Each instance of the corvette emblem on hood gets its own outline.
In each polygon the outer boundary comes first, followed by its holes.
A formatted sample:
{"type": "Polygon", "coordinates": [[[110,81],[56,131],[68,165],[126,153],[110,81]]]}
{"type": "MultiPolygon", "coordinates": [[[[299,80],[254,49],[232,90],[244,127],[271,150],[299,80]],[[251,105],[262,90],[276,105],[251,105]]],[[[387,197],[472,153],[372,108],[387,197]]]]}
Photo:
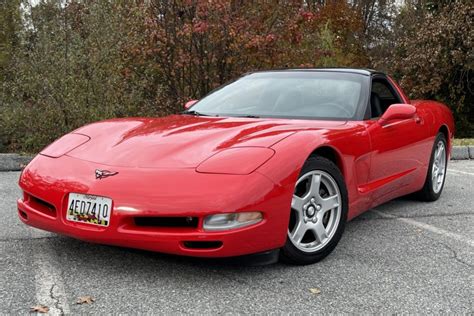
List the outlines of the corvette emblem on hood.
{"type": "Polygon", "coordinates": [[[107,170],[103,170],[97,169],[95,171],[95,178],[97,179],[101,179],[118,174],[118,172],[111,171],[107,170]]]}

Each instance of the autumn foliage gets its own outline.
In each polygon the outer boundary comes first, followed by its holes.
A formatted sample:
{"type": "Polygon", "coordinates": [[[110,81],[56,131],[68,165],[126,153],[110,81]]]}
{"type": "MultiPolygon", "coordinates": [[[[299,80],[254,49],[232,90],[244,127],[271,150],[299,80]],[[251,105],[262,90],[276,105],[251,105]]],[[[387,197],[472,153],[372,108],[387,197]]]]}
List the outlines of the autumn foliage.
{"type": "Polygon", "coordinates": [[[387,71],[400,80],[411,97],[440,99],[453,107],[458,124],[458,134],[472,135],[472,69],[473,7],[470,1],[442,1],[430,7],[422,1],[407,2],[402,7],[394,0],[263,1],[235,0],[126,0],[104,1],[80,0],[43,0],[33,7],[25,0],[4,1],[0,15],[1,30],[0,39],[0,151],[36,151],[62,134],[86,123],[112,117],[149,115],[158,116],[181,111],[185,101],[202,97],[213,89],[249,71],[274,68],[335,66],[374,67],[387,71]]]}
{"type": "Polygon", "coordinates": [[[127,77],[134,81],[146,69],[152,68],[171,103],[171,110],[178,110],[175,106],[190,98],[198,98],[224,83],[248,71],[273,68],[294,67],[312,67],[332,65],[359,65],[364,63],[359,54],[363,49],[356,37],[362,28],[358,14],[344,1],[336,1],[330,4],[310,9],[301,6],[301,1],[285,1],[276,6],[273,2],[227,1],[201,1],[166,2],[158,1],[142,5],[143,23],[131,26],[135,32],[143,32],[144,36],[143,42],[124,46],[124,53],[133,61],[126,71],[127,77]]]}
{"type": "Polygon", "coordinates": [[[465,2],[458,2],[450,4],[435,12],[428,14],[411,36],[402,36],[395,47],[398,59],[391,61],[386,58],[383,62],[391,65],[391,71],[399,77],[401,85],[411,93],[411,97],[435,99],[450,105],[456,116],[457,121],[458,135],[474,136],[474,71],[474,8],[473,3],[465,2]]]}

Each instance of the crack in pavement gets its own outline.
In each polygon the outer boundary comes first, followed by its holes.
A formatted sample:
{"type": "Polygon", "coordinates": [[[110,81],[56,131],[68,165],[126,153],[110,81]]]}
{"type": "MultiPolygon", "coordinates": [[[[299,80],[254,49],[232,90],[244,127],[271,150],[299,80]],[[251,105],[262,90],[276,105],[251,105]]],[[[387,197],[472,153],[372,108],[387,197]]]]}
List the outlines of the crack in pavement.
{"type": "Polygon", "coordinates": [[[54,302],[54,306],[59,312],[58,316],[59,315],[63,315],[65,314],[63,309],[60,303],[60,298],[57,298],[54,293],[55,286],[56,287],[57,287],[56,283],[53,283],[50,289],[50,297],[54,302]]]}
{"type": "Polygon", "coordinates": [[[55,252],[49,243],[44,243],[37,246],[42,248],[33,257],[34,264],[36,267],[34,274],[37,303],[51,307],[49,313],[53,315],[63,315],[69,313],[69,307],[67,303],[66,296],[64,289],[63,279],[61,275],[61,266],[57,261],[55,252]]]}
{"type": "Polygon", "coordinates": [[[432,238],[428,237],[429,239],[434,240],[443,246],[448,250],[452,252],[453,254],[452,258],[459,263],[468,267],[473,268],[474,268],[474,265],[471,264],[462,260],[463,259],[459,258],[457,251],[455,251],[452,247],[447,244],[446,244],[443,242],[438,241],[432,238]]]}

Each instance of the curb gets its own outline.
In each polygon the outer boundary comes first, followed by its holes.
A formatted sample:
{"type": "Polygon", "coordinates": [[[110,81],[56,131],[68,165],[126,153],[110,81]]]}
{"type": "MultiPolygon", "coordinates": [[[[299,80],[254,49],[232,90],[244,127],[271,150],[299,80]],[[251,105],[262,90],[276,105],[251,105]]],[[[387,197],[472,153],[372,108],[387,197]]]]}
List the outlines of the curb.
{"type": "MultiPolygon", "coordinates": [[[[12,153],[0,153],[0,172],[5,171],[20,171],[35,157],[28,155],[23,155],[12,153]]],[[[453,146],[451,154],[451,160],[465,160],[474,159],[474,146],[453,146]]]]}
{"type": "Polygon", "coordinates": [[[5,171],[21,171],[33,158],[33,156],[26,156],[12,153],[10,154],[0,153],[0,172],[5,171]]]}
{"type": "Polygon", "coordinates": [[[474,159],[474,146],[453,146],[451,154],[451,160],[465,160],[474,159]]]}

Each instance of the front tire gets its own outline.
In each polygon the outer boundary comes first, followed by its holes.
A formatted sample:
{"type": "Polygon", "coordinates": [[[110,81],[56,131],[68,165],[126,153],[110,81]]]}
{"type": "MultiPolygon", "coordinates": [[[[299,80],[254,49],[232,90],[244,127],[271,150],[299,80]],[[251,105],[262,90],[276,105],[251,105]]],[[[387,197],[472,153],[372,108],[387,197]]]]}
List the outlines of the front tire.
{"type": "Polygon", "coordinates": [[[280,254],[283,261],[295,264],[310,264],[320,261],[333,251],[342,236],[347,218],[348,206],[348,194],[342,174],[336,165],[331,161],[322,157],[310,157],[303,167],[296,183],[291,208],[290,219],[286,243],[280,254]]]}
{"type": "Polygon", "coordinates": [[[426,201],[436,201],[440,196],[444,187],[445,178],[447,167],[447,145],[446,138],[443,133],[438,133],[434,143],[432,151],[426,179],[423,188],[418,192],[418,196],[421,200],[426,201]]]}

